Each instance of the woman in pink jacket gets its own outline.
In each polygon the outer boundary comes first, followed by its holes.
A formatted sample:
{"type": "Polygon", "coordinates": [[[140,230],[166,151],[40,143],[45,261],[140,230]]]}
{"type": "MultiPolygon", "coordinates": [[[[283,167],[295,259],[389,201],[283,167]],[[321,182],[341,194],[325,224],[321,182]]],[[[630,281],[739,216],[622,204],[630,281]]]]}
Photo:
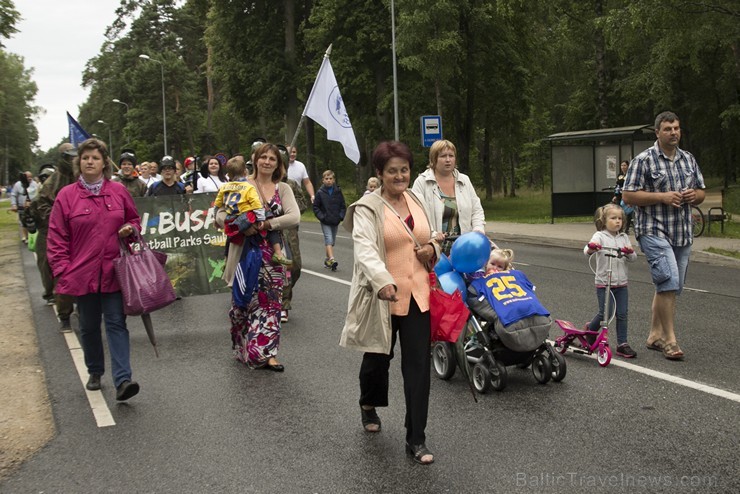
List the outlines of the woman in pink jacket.
{"type": "Polygon", "coordinates": [[[58,279],[55,292],[76,297],[79,315],[81,342],[89,377],[86,387],[89,391],[101,388],[100,380],[105,368],[101,328],[101,318],[105,320],[106,333],[111,360],[111,370],[119,401],[127,400],[138,393],[140,387],[131,377],[129,337],[121,292],[115,276],[113,262],[119,255],[119,237],[124,238],[140,230],[140,219],[131,196],[122,184],[111,181],[112,165],[106,146],[102,141],[92,138],[80,144],[74,170],[80,174],[77,182],[64,187],[57,196],[51,213],[48,237],[47,255],[54,277],[58,279]]]}

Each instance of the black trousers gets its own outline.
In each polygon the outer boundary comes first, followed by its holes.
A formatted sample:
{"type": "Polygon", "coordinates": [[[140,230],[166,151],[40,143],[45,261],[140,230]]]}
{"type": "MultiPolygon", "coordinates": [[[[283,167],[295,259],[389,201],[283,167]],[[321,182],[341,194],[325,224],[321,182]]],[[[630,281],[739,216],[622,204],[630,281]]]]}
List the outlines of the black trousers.
{"type": "Polygon", "coordinates": [[[60,320],[68,320],[74,309],[74,298],[68,295],[54,294],[57,279],[53,278],[51,268],[48,263],[46,252],[47,248],[48,228],[38,228],[38,232],[36,245],[37,265],[42,280],[42,284],[44,288],[43,298],[54,298],[58,316],[60,320]]]}
{"type": "Polygon", "coordinates": [[[430,387],[430,311],[422,313],[412,296],[408,316],[392,316],[392,342],[390,355],[379,353],[364,353],[359,375],[360,385],[360,405],[380,407],[388,406],[389,372],[390,363],[393,357],[396,340],[400,338],[401,352],[401,361],[406,409],[405,426],[407,430],[406,441],[413,446],[425,443],[425,430],[427,422],[430,387]]]}

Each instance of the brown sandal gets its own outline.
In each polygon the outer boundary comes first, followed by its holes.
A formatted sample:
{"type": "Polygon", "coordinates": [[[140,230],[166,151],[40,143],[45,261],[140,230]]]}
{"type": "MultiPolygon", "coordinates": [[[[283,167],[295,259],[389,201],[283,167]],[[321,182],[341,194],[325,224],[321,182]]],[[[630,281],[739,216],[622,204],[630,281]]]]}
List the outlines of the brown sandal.
{"type": "Polygon", "coordinates": [[[661,338],[657,339],[651,343],[647,342],[646,347],[651,350],[660,351],[662,352],[665,346],[665,341],[661,338]]]}
{"type": "Polygon", "coordinates": [[[671,360],[683,360],[684,354],[676,343],[671,343],[665,345],[662,350],[665,358],[671,360]]]}

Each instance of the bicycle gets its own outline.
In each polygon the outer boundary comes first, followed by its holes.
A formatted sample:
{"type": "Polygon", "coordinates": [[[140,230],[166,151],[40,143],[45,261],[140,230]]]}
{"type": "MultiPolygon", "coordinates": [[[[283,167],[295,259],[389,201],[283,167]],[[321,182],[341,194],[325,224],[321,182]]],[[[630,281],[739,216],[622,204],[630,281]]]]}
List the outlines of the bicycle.
{"type": "Polygon", "coordinates": [[[704,230],[705,226],[705,219],[703,213],[699,207],[692,205],[691,208],[691,223],[693,235],[695,237],[701,236],[704,230]]]}

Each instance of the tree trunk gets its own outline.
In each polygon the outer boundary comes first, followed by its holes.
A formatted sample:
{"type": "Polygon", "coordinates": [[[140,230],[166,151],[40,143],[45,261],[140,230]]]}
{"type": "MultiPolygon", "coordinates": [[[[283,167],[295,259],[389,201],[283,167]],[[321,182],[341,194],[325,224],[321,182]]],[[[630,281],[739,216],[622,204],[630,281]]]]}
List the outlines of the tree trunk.
{"type": "Polygon", "coordinates": [[[493,193],[502,193],[506,197],[506,183],[504,177],[501,152],[497,140],[491,138],[493,146],[492,153],[493,179],[493,193]]]}
{"type": "Polygon", "coordinates": [[[491,174],[490,151],[490,124],[486,123],[484,131],[483,141],[481,147],[481,160],[483,180],[485,189],[485,198],[488,200],[492,199],[493,195],[493,187],[491,174]]]}
{"type": "Polygon", "coordinates": [[[510,152],[509,156],[510,168],[510,190],[509,197],[516,197],[516,170],[518,163],[518,156],[516,152],[510,152]]]}

